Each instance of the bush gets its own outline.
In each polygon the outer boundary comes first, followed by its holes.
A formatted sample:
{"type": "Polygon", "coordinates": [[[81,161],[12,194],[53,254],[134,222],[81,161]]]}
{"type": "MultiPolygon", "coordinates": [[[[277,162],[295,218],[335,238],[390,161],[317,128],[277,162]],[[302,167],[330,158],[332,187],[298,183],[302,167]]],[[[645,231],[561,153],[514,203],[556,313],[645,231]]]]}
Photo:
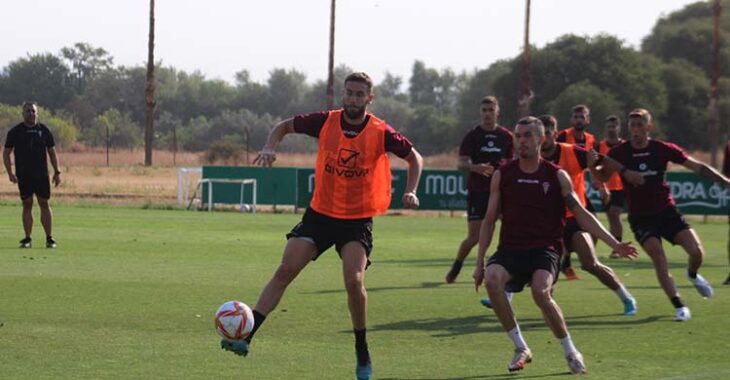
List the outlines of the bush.
{"type": "Polygon", "coordinates": [[[211,144],[205,154],[205,161],[210,164],[221,163],[231,165],[237,165],[244,160],[243,150],[239,145],[229,141],[222,141],[220,142],[216,142],[211,144]]]}

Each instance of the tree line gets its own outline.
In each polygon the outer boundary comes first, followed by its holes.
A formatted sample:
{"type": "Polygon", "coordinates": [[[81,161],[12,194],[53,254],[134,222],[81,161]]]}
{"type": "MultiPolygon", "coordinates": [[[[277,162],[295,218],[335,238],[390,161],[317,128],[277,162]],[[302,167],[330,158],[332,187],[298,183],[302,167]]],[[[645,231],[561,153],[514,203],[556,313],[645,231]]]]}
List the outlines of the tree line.
{"type": "MultiPolygon", "coordinates": [[[[565,35],[541,48],[532,47],[531,77],[535,97],[531,105],[532,115],[550,113],[557,117],[561,126],[566,128],[572,105],[583,103],[591,107],[593,122],[590,131],[601,136],[603,119],[610,114],[624,116],[632,108],[643,107],[653,112],[660,136],[675,141],[690,149],[708,149],[708,113],[712,59],[712,10],[709,2],[698,2],[660,19],[637,50],[612,35],[587,36],[565,35]]],[[[88,146],[139,147],[143,146],[146,67],[115,65],[113,57],[104,49],[84,43],[77,43],[54,53],[30,54],[10,62],[0,73],[0,133],[4,138],[6,131],[20,120],[20,104],[26,100],[37,101],[43,108],[42,120],[53,128],[62,147],[80,143],[88,146]]],[[[308,81],[305,74],[294,69],[273,68],[264,84],[253,81],[246,69],[238,72],[233,83],[157,64],[156,71],[155,147],[159,149],[181,149],[201,152],[220,145],[255,151],[262,145],[269,129],[283,117],[326,109],[326,81],[308,81]]],[[[430,67],[425,62],[414,61],[409,79],[390,74],[376,79],[374,112],[406,135],[426,154],[452,151],[459,143],[465,131],[479,122],[478,101],[485,95],[496,95],[500,100],[502,112],[500,123],[509,127],[516,122],[520,59],[515,57],[498,61],[484,68],[461,72],[430,67]]],[[[730,14],[726,11],[722,18],[721,67],[730,67],[730,14]]],[[[724,124],[730,117],[730,78],[725,71],[719,83],[721,118],[724,124]]],[[[287,141],[282,148],[291,151],[313,151],[316,143],[312,139],[296,138],[287,141]]],[[[352,70],[344,64],[335,69],[335,94],[341,92],[343,78],[352,70]]],[[[725,0],[723,9],[730,10],[730,0],[725,0]]]]}

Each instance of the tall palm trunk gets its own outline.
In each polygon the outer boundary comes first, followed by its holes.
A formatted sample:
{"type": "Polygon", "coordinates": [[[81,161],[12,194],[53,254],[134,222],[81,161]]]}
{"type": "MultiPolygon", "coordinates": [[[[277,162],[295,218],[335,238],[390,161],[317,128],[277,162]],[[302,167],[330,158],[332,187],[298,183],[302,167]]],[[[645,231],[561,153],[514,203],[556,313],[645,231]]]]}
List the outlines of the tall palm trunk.
{"type": "Polygon", "coordinates": [[[155,4],[154,0],[150,0],[149,26],[148,49],[148,58],[146,84],[145,90],[146,108],[145,133],[145,166],[152,166],[152,155],[154,135],[154,119],[155,97],[155,83],[154,60],[154,12],[155,4]]]}
{"type": "Polygon", "coordinates": [[[334,109],[334,52],[335,30],[335,6],[336,0],[331,0],[330,25],[329,53],[328,70],[328,74],[326,94],[327,98],[327,109],[329,110],[334,109]]]}

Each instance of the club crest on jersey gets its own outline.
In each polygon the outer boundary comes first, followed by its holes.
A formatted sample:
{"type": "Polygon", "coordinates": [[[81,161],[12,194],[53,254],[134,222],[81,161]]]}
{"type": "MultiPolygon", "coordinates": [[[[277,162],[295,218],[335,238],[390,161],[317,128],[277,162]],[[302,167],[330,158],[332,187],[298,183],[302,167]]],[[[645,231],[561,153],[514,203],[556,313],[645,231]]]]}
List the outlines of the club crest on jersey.
{"type": "Polygon", "coordinates": [[[542,189],[543,187],[544,194],[547,194],[548,191],[550,186],[549,182],[543,182],[542,185],[542,189]]]}

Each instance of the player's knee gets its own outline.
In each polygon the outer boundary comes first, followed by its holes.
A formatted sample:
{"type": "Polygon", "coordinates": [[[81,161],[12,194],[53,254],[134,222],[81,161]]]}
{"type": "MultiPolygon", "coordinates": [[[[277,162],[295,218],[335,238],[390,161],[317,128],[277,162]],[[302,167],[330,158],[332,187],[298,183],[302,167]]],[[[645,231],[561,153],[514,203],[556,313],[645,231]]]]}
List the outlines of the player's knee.
{"type": "Polygon", "coordinates": [[[541,289],[536,287],[531,288],[533,298],[537,306],[543,309],[552,306],[552,298],[550,288],[541,289]]]}
{"type": "Polygon", "coordinates": [[[688,254],[694,257],[696,257],[700,258],[704,257],[704,250],[700,242],[691,246],[687,250],[688,254]]]}
{"type": "Polygon", "coordinates": [[[32,209],[33,205],[33,201],[32,197],[27,198],[22,201],[22,206],[24,210],[28,210],[32,209]]]}
{"type": "Polygon", "coordinates": [[[345,288],[348,293],[353,294],[357,294],[362,292],[364,288],[364,283],[361,276],[352,276],[345,280],[345,288]]]}
{"type": "Polygon", "coordinates": [[[484,280],[485,285],[489,291],[498,291],[496,292],[504,291],[505,285],[505,283],[500,276],[493,276],[487,275],[484,280]]]}
{"type": "Polygon", "coordinates": [[[590,263],[586,263],[580,265],[582,270],[587,272],[593,274],[597,273],[599,271],[599,267],[598,263],[594,262],[590,263]]]}
{"type": "Polygon", "coordinates": [[[49,203],[50,202],[46,199],[39,199],[38,202],[39,207],[44,210],[46,210],[50,208],[49,203]]]}

